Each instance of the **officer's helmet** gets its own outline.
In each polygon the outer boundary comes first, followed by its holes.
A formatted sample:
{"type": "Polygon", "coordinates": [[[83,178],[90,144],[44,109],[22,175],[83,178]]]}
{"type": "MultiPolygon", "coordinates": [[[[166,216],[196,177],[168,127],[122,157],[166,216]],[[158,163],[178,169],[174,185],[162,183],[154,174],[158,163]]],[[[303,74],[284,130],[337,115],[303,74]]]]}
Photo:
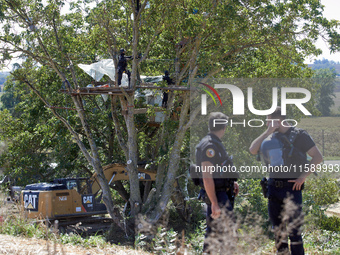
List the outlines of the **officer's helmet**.
{"type": "Polygon", "coordinates": [[[120,51],[121,55],[123,53],[125,53],[125,49],[123,48],[121,48],[120,51]]]}

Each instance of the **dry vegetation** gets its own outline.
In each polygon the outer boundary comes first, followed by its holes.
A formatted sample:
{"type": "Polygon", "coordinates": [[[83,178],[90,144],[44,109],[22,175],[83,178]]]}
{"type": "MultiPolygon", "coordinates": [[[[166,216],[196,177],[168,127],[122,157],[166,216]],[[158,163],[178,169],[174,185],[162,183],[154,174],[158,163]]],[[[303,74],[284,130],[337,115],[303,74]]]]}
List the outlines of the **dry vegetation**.
{"type": "Polygon", "coordinates": [[[27,255],[31,254],[38,255],[86,255],[109,254],[127,254],[129,255],[150,254],[150,253],[128,247],[114,245],[104,241],[104,239],[100,237],[90,237],[86,239],[76,234],[64,235],[59,235],[58,232],[48,228],[42,224],[38,225],[24,219],[20,213],[18,205],[12,202],[3,202],[6,200],[6,196],[2,193],[0,193],[0,232],[10,232],[11,235],[0,234],[0,254],[17,255],[27,255]],[[76,242],[80,245],[75,245],[76,242]]]}
{"type": "Polygon", "coordinates": [[[87,248],[79,246],[68,244],[61,244],[56,241],[50,240],[45,240],[34,238],[30,238],[18,237],[7,235],[0,235],[0,254],[17,255],[58,255],[102,255],[107,254],[128,255],[151,254],[144,252],[122,247],[113,246],[103,247],[95,247],[87,248]]]}

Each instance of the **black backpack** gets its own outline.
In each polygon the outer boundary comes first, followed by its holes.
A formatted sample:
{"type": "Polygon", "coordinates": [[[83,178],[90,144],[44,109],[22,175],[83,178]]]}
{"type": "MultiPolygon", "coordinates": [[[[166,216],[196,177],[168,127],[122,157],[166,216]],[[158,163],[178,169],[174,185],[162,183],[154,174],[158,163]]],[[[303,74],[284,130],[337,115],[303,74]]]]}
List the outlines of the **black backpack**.
{"type": "Polygon", "coordinates": [[[304,167],[308,162],[306,153],[301,151],[300,149],[295,146],[294,145],[295,140],[302,130],[298,128],[294,128],[290,133],[288,137],[287,136],[282,134],[278,135],[278,137],[283,144],[283,156],[284,164],[287,166],[293,165],[300,166],[300,165],[304,167]]]}

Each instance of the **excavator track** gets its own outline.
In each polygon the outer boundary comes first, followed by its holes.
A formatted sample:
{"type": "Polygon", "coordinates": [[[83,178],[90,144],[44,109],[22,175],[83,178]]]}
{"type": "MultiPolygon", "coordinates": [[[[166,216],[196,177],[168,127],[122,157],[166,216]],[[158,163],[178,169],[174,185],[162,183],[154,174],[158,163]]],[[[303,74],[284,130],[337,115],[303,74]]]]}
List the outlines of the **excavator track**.
{"type": "Polygon", "coordinates": [[[103,217],[83,217],[79,218],[76,218],[60,220],[57,220],[50,222],[50,224],[58,227],[60,233],[74,233],[82,235],[89,235],[97,233],[103,233],[107,231],[112,227],[113,221],[111,218],[103,217]]]}

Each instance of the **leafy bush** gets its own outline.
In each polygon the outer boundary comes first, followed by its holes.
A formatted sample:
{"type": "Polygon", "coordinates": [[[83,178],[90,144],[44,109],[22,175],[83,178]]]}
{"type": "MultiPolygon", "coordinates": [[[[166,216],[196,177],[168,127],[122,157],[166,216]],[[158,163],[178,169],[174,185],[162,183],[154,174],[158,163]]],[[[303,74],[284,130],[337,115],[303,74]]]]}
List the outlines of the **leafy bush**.
{"type": "Polygon", "coordinates": [[[305,206],[324,206],[335,203],[339,201],[339,182],[335,179],[324,176],[317,178],[308,178],[306,182],[304,191],[303,192],[303,198],[305,206]]]}
{"type": "MultiPolygon", "coordinates": [[[[235,214],[240,217],[245,218],[250,214],[254,214],[258,215],[261,219],[268,219],[268,206],[267,208],[268,200],[263,197],[262,190],[259,179],[245,179],[238,181],[240,188],[240,193],[238,197],[236,197],[235,204],[235,214]]],[[[267,230],[269,226],[269,221],[263,221],[262,226],[264,230],[267,230]]]]}
{"type": "Polygon", "coordinates": [[[140,232],[136,237],[134,242],[135,248],[140,249],[140,248],[151,251],[158,254],[174,254],[178,246],[179,241],[178,236],[177,238],[178,233],[172,229],[168,230],[160,225],[157,229],[153,228],[146,228],[142,230],[144,233],[140,232]]]}
{"type": "Polygon", "coordinates": [[[328,217],[324,215],[320,220],[320,227],[325,230],[334,231],[336,231],[340,233],[340,220],[339,218],[334,216],[328,217]]]}
{"type": "Polygon", "coordinates": [[[75,244],[80,245],[83,247],[89,248],[90,247],[103,247],[108,244],[107,243],[104,237],[100,235],[90,236],[86,238],[84,238],[77,234],[72,233],[68,234],[61,234],[59,239],[62,244],[67,244],[67,243],[71,244],[75,244]]]}
{"type": "Polygon", "coordinates": [[[338,232],[331,231],[318,229],[313,227],[313,228],[306,230],[304,236],[304,244],[305,248],[309,255],[310,254],[340,254],[340,233],[338,232]]]}
{"type": "Polygon", "coordinates": [[[331,178],[327,178],[327,176],[323,176],[318,178],[309,178],[306,182],[306,187],[303,193],[304,201],[304,210],[307,215],[305,218],[308,225],[324,230],[340,232],[340,218],[336,217],[329,217],[324,214],[326,210],[328,205],[335,203],[339,201],[339,182],[335,179],[331,178]]]}
{"type": "Polygon", "coordinates": [[[203,250],[204,237],[206,230],[207,224],[206,226],[206,221],[205,219],[198,222],[198,223],[193,231],[189,232],[187,236],[186,237],[186,245],[196,254],[201,254],[203,250]]]}

